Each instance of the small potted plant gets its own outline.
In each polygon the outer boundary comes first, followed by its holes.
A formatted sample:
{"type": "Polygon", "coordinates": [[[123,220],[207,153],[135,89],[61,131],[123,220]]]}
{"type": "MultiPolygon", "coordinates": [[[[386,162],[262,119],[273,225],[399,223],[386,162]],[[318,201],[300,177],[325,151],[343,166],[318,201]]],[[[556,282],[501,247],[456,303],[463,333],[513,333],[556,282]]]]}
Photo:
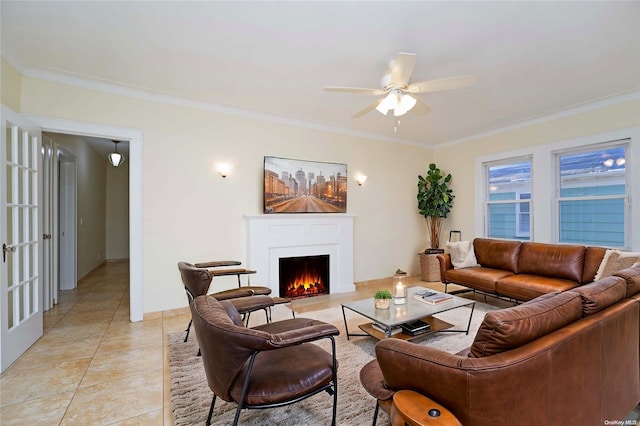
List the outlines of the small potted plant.
{"type": "Polygon", "coordinates": [[[390,302],[392,298],[392,293],[388,290],[378,290],[374,296],[374,303],[376,309],[390,309],[390,302]]]}

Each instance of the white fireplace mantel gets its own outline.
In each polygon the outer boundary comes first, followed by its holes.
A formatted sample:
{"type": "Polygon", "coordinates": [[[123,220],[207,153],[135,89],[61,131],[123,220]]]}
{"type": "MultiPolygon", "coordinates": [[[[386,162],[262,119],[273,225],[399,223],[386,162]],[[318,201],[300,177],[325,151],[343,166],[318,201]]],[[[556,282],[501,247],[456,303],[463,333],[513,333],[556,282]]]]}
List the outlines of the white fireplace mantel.
{"type": "Polygon", "coordinates": [[[271,287],[273,296],[279,296],[279,258],[284,257],[311,256],[329,254],[329,271],[330,293],[337,293],[355,291],[353,280],[353,221],[356,215],[342,214],[266,214],[262,215],[245,215],[247,243],[247,265],[258,272],[252,278],[252,284],[271,287]]]}

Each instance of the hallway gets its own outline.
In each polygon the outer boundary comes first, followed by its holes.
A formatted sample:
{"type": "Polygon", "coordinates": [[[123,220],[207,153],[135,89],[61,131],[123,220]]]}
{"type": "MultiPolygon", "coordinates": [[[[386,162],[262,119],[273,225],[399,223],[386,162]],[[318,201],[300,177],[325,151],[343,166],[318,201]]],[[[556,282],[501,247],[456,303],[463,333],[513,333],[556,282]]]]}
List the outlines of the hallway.
{"type": "Polygon", "coordinates": [[[104,264],[83,278],[75,290],[61,292],[59,303],[52,309],[44,313],[44,335],[0,377],[0,425],[44,424],[49,425],[65,424],[110,425],[140,424],[169,425],[173,424],[170,406],[168,374],[165,370],[163,336],[170,332],[184,329],[189,317],[187,309],[147,315],[144,322],[130,323],[129,318],[129,262],[115,262],[104,264]]]}

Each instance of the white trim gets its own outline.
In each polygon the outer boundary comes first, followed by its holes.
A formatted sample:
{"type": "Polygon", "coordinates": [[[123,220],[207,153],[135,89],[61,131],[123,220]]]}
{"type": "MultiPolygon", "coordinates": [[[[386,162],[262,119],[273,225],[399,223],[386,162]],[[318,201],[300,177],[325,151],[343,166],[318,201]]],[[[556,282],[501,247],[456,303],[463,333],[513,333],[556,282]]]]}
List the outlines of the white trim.
{"type": "Polygon", "coordinates": [[[81,135],[111,139],[129,141],[129,192],[130,252],[130,321],[143,321],[144,309],[144,303],[143,292],[144,288],[143,259],[142,193],[143,159],[143,134],[142,130],[62,119],[40,116],[24,115],[27,119],[45,131],[81,135]]]}

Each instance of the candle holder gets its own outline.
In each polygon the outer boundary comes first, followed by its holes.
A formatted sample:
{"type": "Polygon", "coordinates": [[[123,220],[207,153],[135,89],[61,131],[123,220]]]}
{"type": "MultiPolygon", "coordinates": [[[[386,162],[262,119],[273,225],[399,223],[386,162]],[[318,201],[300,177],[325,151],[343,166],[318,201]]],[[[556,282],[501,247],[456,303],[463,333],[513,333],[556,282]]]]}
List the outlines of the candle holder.
{"type": "Polygon", "coordinates": [[[404,271],[397,270],[393,277],[393,286],[392,291],[394,304],[399,305],[406,303],[407,293],[407,287],[406,283],[407,279],[407,275],[404,271]]]}

